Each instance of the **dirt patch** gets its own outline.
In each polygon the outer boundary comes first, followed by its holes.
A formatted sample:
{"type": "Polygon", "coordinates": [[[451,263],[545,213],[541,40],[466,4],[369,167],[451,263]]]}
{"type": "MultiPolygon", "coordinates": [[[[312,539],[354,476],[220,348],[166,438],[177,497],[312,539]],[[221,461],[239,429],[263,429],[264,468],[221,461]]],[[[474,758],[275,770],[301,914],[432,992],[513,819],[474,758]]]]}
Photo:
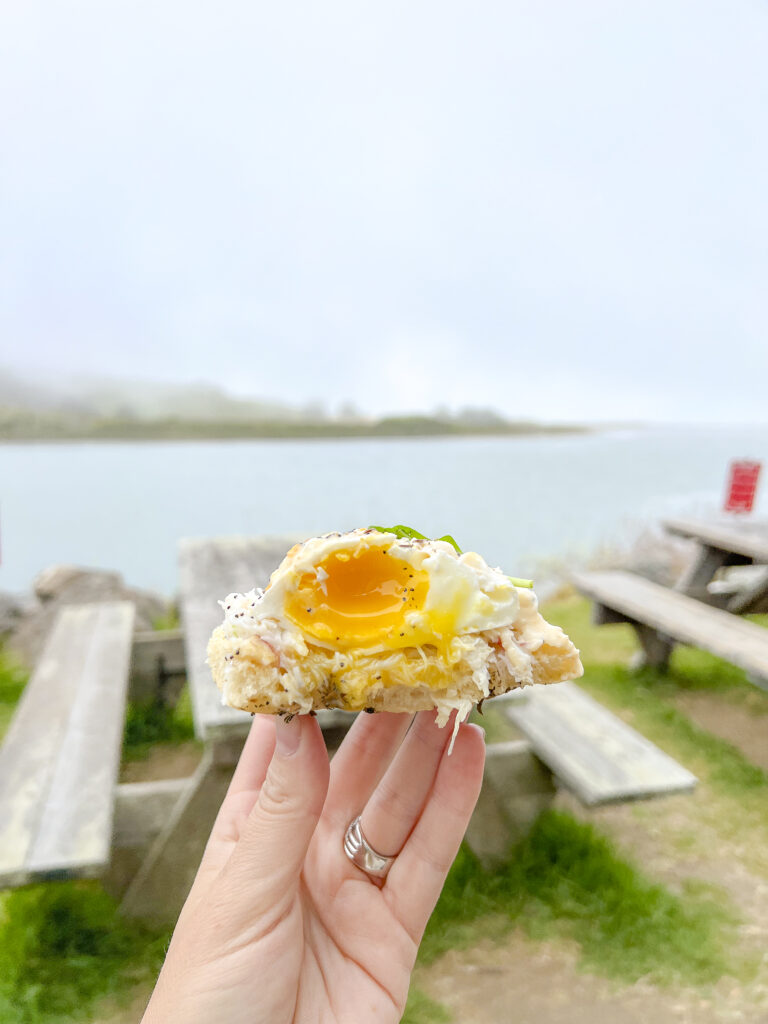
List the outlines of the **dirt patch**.
{"type": "Polygon", "coordinates": [[[728,703],[727,698],[714,700],[712,695],[704,693],[686,692],[677,695],[674,701],[676,707],[690,718],[695,724],[732,744],[751,762],[768,771],[768,713],[758,711],[742,704],[728,703]]]}
{"type": "Polygon", "coordinates": [[[555,805],[594,825],[612,838],[620,853],[646,873],[678,892],[690,881],[711,886],[714,899],[727,899],[740,920],[735,929],[740,954],[754,962],[754,971],[739,980],[726,976],[706,991],[676,986],[664,988],[642,980],[634,984],[619,984],[579,969],[578,950],[567,942],[533,941],[519,931],[500,942],[486,941],[466,951],[451,951],[429,968],[418,970],[416,984],[453,1013],[456,1024],[648,1024],[768,1024],[768,874],[763,856],[746,857],[758,838],[745,822],[745,831],[724,832],[720,815],[721,802],[704,783],[694,793],[588,810],[563,790],[558,794],[555,805]]]}
{"type": "Polygon", "coordinates": [[[534,943],[517,933],[501,944],[483,943],[465,952],[451,951],[433,966],[418,973],[417,984],[452,1013],[457,1024],[599,1024],[721,1024],[728,1022],[760,1024],[768,1019],[762,1009],[753,1010],[738,1007],[738,993],[732,981],[727,981],[708,995],[686,990],[661,990],[642,981],[630,986],[619,986],[578,969],[575,951],[563,943],[534,943]]]}
{"type": "Polygon", "coordinates": [[[152,987],[135,992],[136,993],[128,1004],[118,1008],[108,1002],[102,1004],[96,1017],[92,1020],[90,1024],[138,1024],[143,1015],[152,992],[152,987]]]}
{"type": "Polygon", "coordinates": [[[763,982],[768,987],[768,956],[764,955],[768,945],[768,853],[761,845],[762,837],[750,832],[747,824],[743,833],[738,830],[726,835],[720,825],[717,800],[705,784],[700,784],[695,792],[635,803],[586,810],[573,798],[565,794],[558,794],[558,804],[572,814],[595,825],[611,838],[625,858],[642,869],[647,876],[662,882],[675,892],[681,891],[686,882],[702,883],[713,888],[713,899],[723,892],[742,921],[738,931],[742,950],[763,954],[763,982]]]}
{"type": "Polygon", "coordinates": [[[193,774],[201,758],[201,746],[193,740],[179,744],[157,744],[153,746],[146,757],[140,760],[132,761],[122,764],[120,772],[120,782],[142,782],[166,779],[182,778],[193,774]]]}

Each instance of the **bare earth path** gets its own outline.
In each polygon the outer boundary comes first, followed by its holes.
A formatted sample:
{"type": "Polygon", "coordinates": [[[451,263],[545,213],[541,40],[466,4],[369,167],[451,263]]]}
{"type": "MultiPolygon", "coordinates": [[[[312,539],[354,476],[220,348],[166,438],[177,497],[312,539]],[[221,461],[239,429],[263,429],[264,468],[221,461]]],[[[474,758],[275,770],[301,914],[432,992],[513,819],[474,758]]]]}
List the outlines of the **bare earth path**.
{"type": "Polygon", "coordinates": [[[768,771],[768,714],[763,710],[765,703],[762,694],[757,694],[754,706],[731,702],[723,698],[715,699],[708,693],[684,692],[675,697],[674,705],[700,727],[727,741],[736,747],[755,765],[768,771]]]}
{"type": "Polygon", "coordinates": [[[603,979],[578,971],[575,951],[554,943],[532,943],[518,933],[502,944],[483,944],[463,953],[452,951],[433,967],[419,976],[420,986],[453,1013],[455,1021],[464,1024],[650,1024],[718,1024],[722,1021],[758,1022],[768,1018],[748,1017],[742,1014],[722,1016],[709,1000],[695,994],[663,992],[642,983],[627,987],[618,987],[603,979]]]}
{"type": "Polygon", "coordinates": [[[695,794],[586,812],[569,796],[561,793],[557,803],[575,815],[591,821],[610,836],[624,854],[648,874],[677,890],[684,879],[695,879],[725,889],[743,920],[738,940],[759,965],[753,978],[747,983],[724,977],[708,992],[658,987],[642,981],[628,987],[579,970],[577,951],[564,942],[533,942],[518,932],[502,943],[485,943],[466,951],[451,951],[429,968],[419,971],[416,983],[453,1013],[457,1024],[694,1024],[768,1024],[768,849],[764,837],[750,836],[748,830],[724,838],[717,826],[717,799],[702,785],[695,794]]]}

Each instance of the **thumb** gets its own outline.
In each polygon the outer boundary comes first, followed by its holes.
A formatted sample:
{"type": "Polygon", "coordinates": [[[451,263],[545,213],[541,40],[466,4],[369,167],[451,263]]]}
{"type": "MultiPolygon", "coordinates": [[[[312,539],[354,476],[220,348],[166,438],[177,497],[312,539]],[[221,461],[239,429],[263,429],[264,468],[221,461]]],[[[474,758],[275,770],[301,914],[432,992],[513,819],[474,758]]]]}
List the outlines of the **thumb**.
{"type": "Polygon", "coordinates": [[[241,830],[237,846],[230,860],[231,878],[251,913],[276,908],[294,893],[314,831],[324,804],[329,778],[329,761],[321,730],[314,716],[298,715],[288,722],[278,718],[275,723],[275,749],[257,800],[241,830]]]}

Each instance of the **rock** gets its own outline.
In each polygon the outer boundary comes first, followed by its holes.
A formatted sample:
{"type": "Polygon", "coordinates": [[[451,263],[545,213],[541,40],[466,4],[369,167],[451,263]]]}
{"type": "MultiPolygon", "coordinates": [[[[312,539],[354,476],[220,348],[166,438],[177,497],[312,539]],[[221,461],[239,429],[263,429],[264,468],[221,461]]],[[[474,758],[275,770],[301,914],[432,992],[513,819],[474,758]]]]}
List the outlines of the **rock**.
{"type": "Polygon", "coordinates": [[[647,526],[637,537],[629,550],[615,560],[611,567],[620,568],[633,572],[665,587],[673,587],[689,563],[692,556],[695,552],[695,546],[690,542],[667,533],[659,526],[647,526]]]}
{"type": "Polygon", "coordinates": [[[39,574],[34,583],[35,602],[16,617],[7,639],[8,647],[31,667],[37,659],[60,609],[66,605],[121,600],[133,601],[136,608],[135,630],[152,630],[156,620],[169,614],[172,604],[161,595],[127,586],[118,572],[67,565],[51,566],[39,574]]]}
{"type": "Polygon", "coordinates": [[[0,593],[0,639],[13,631],[18,625],[23,613],[24,606],[18,598],[8,593],[0,593]]]}
{"type": "Polygon", "coordinates": [[[102,594],[113,594],[124,587],[122,576],[118,573],[104,570],[84,568],[68,565],[56,565],[43,570],[36,578],[33,585],[35,595],[43,602],[59,599],[68,595],[74,599],[65,603],[83,603],[87,601],[101,599],[102,594]]]}
{"type": "Polygon", "coordinates": [[[136,607],[136,622],[135,627],[136,631],[151,630],[155,628],[155,623],[158,619],[166,617],[170,614],[172,603],[162,596],[153,592],[132,588],[124,588],[122,599],[133,601],[136,607]]]}

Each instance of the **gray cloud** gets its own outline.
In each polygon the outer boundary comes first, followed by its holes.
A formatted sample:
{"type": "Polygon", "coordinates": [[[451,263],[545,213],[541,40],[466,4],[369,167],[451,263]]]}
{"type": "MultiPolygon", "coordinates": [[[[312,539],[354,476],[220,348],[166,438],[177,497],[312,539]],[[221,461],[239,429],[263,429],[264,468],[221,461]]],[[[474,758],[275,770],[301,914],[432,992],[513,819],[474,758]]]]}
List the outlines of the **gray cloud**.
{"type": "Polygon", "coordinates": [[[28,373],[88,372],[182,380],[209,379],[239,392],[300,401],[321,396],[332,406],[348,398],[375,411],[453,404],[493,405],[514,415],[582,419],[766,419],[764,394],[753,383],[768,370],[766,271],[768,144],[763,127],[768,95],[768,11],[758,2],[511,3],[362,5],[346,2],[251,5],[239,0],[194,5],[175,1],[106,4],[8,4],[0,34],[0,312],[1,362],[28,373]]]}

